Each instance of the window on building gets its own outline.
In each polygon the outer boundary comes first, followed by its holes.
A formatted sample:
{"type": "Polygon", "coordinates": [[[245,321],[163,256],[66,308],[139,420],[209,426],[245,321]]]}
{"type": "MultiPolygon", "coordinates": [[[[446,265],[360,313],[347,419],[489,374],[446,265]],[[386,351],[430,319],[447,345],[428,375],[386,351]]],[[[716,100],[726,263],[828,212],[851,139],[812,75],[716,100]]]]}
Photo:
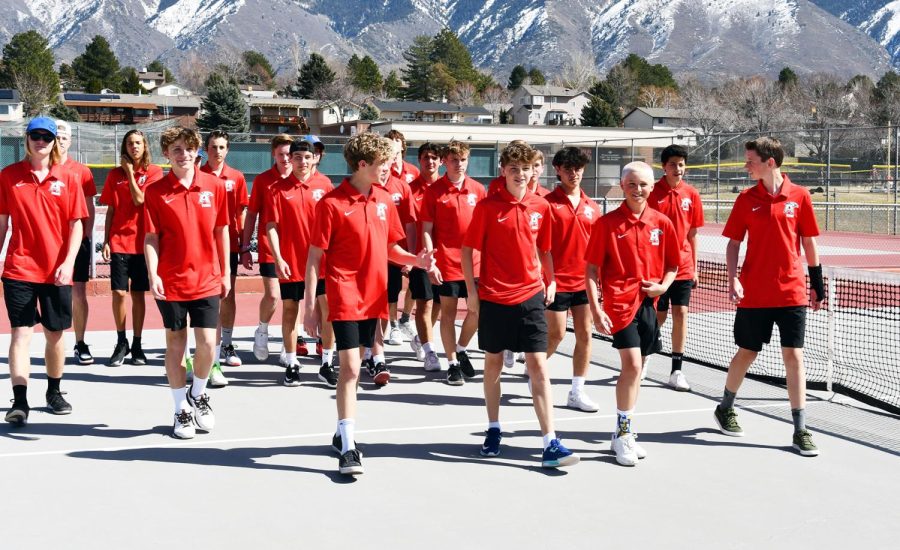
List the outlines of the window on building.
{"type": "Polygon", "coordinates": [[[10,113],[10,107],[11,106],[3,104],[5,105],[0,105],[0,115],[9,115],[10,113]]]}

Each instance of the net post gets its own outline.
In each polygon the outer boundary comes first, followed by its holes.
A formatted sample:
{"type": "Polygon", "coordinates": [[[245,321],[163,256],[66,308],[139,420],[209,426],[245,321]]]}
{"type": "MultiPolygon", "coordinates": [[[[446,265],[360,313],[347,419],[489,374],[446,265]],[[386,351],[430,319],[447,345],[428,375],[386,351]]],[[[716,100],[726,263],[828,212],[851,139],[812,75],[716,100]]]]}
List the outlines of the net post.
{"type": "Polygon", "coordinates": [[[826,388],[828,392],[834,393],[833,386],[836,325],[836,317],[835,312],[836,304],[835,300],[836,296],[836,286],[834,274],[829,269],[827,281],[827,324],[826,361],[826,388]]]}

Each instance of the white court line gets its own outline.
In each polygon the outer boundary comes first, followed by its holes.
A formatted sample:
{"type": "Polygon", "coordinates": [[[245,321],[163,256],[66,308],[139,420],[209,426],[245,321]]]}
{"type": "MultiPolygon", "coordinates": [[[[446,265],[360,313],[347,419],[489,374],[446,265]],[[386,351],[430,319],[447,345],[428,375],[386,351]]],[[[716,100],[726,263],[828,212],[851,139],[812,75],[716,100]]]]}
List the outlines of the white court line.
{"type": "MultiPolygon", "coordinates": [[[[248,443],[264,441],[275,441],[292,439],[325,438],[333,436],[333,432],[316,433],[269,436],[212,440],[203,438],[186,441],[178,441],[155,445],[141,445],[40,451],[0,454],[0,459],[7,458],[46,456],[88,452],[110,452],[136,450],[172,448],[190,446],[220,446],[241,443],[248,443]]],[[[435,426],[419,426],[399,428],[385,428],[365,430],[356,430],[357,434],[396,433],[419,431],[469,428],[477,428],[485,426],[483,421],[478,423],[454,424],[435,426]]],[[[686,414],[711,411],[710,407],[702,408],[636,413],[632,416],[657,416],[675,414],[686,414]]],[[[609,419],[615,418],[616,414],[597,415],[555,418],[553,422],[560,422],[584,420],[609,419]]],[[[782,403],[773,403],[751,406],[735,407],[744,410],[751,410],[783,407],[787,405],[786,401],[782,403]]],[[[514,425],[532,423],[538,420],[503,421],[503,425],[514,425]]],[[[807,402],[807,406],[816,402],[807,402]]],[[[27,431],[21,433],[27,436],[27,431]]]]}

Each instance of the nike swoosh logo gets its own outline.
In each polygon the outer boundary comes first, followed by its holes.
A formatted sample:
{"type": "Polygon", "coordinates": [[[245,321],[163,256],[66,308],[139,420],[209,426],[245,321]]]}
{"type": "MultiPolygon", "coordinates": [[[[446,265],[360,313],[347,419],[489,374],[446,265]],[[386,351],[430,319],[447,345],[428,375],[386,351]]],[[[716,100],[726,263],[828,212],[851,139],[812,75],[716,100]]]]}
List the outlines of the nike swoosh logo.
{"type": "Polygon", "coordinates": [[[175,200],[174,196],[173,198],[167,199],[165,199],[165,203],[168,204],[175,200]]]}
{"type": "Polygon", "coordinates": [[[555,205],[554,205],[556,209],[558,209],[562,208],[562,205],[557,205],[559,204],[555,205]]]}
{"type": "Polygon", "coordinates": [[[121,185],[127,183],[127,181],[120,181],[115,184],[117,185],[121,185]]]}
{"type": "Polygon", "coordinates": [[[289,196],[285,196],[285,199],[289,200],[293,198],[294,196],[295,195],[291,195],[289,196]]]}
{"type": "Polygon", "coordinates": [[[503,218],[498,218],[497,221],[502,223],[508,219],[508,216],[503,218]]]}
{"type": "Polygon", "coordinates": [[[449,203],[450,199],[445,199],[447,200],[441,200],[440,202],[443,204],[449,203]]]}
{"type": "Polygon", "coordinates": [[[662,204],[666,202],[666,200],[664,199],[662,200],[657,200],[658,204],[662,204]]]}
{"type": "Polygon", "coordinates": [[[424,199],[423,198],[423,197],[417,197],[416,196],[415,201],[418,202],[424,199]]]}
{"type": "Polygon", "coordinates": [[[621,239],[627,236],[627,234],[620,234],[622,235],[617,235],[617,238],[621,239]]]}
{"type": "Polygon", "coordinates": [[[26,185],[28,184],[25,182],[21,182],[23,183],[18,183],[14,186],[19,187],[26,185]]]}
{"type": "Polygon", "coordinates": [[[754,207],[753,206],[752,211],[754,211],[754,212],[760,209],[762,207],[760,206],[756,206],[758,207],[754,207]]]}
{"type": "Polygon", "coordinates": [[[355,210],[345,211],[344,214],[345,216],[349,216],[351,214],[356,210],[354,209],[355,210]]]}

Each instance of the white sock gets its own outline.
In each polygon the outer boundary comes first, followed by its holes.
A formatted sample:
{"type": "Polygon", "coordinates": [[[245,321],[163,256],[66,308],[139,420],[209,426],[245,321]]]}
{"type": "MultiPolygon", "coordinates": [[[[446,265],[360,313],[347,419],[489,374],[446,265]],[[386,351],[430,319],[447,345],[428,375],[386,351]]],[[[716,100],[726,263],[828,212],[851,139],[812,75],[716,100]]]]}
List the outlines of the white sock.
{"type": "Polygon", "coordinates": [[[191,386],[191,394],[192,398],[197,398],[204,394],[207,386],[208,378],[200,378],[195,375],[191,386]]]}
{"type": "Polygon", "coordinates": [[[617,415],[616,422],[616,433],[631,433],[631,417],[633,413],[633,410],[624,411],[617,409],[616,411],[617,415]]]}
{"type": "Polygon", "coordinates": [[[501,426],[499,421],[495,422],[489,422],[489,429],[492,428],[494,428],[501,429],[501,432],[502,431],[501,426]]]}
{"type": "Polygon", "coordinates": [[[175,412],[176,414],[184,410],[190,411],[191,409],[186,397],[187,387],[180,388],[174,388],[171,390],[172,392],[175,405],[175,412]]]}
{"type": "Polygon", "coordinates": [[[219,361],[221,357],[221,353],[222,345],[221,343],[216,346],[214,358],[214,363],[219,361]]]}
{"type": "Polygon", "coordinates": [[[322,365],[329,364],[331,364],[333,356],[333,350],[331,349],[323,349],[322,354],[322,365]]]}
{"type": "Polygon", "coordinates": [[[376,364],[381,363],[386,363],[385,358],[383,354],[372,355],[373,362],[376,364]]]}
{"type": "Polygon", "coordinates": [[[343,454],[350,450],[355,450],[354,431],[355,421],[351,418],[338,420],[338,431],[341,437],[342,443],[342,447],[341,454],[343,454]]]}
{"type": "Polygon", "coordinates": [[[432,342],[424,342],[423,344],[422,342],[422,347],[425,353],[429,353],[433,352],[432,342]]]}
{"type": "Polygon", "coordinates": [[[222,336],[222,340],[221,344],[224,346],[232,345],[233,328],[227,328],[223,327],[221,331],[222,336]]]}
{"type": "Polygon", "coordinates": [[[456,347],[456,351],[457,353],[462,352],[466,352],[467,350],[466,346],[464,346],[457,344],[456,347]]]}
{"type": "Polygon", "coordinates": [[[578,376],[572,378],[572,392],[577,393],[583,390],[585,383],[585,377],[576,377],[578,376]]]}
{"type": "Polygon", "coordinates": [[[268,332],[268,327],[269,323],[265,322],[260,322],[257,329],[258,332],[268,332]]]}
{"type": "Polygon", "coordinates": [[[365,348],[365,350],[363,358],[365,360],[371,359],[372,357],[372,349],[370,348],[365,348]]]}
{"type": "Polygon", "coordinates": [[[184,353],[184,357],[186,358],[190,358],[192,357],[190,353],[189,341],[186,341],[184,353]]]}
{"type": "Polygon", "coordinates": [[[286,352],[284,355],[286,364],[290,366],[293,366],[294,362],[296,359],[296,352],[286,352]]]}
{"type": "Polygon", "coordinates": [[[555,430],[543,435],[543,445],[544,449],[547,449],[550,445],[552,440],[557,439],[557,437],[555,433],[555,430]]]}

